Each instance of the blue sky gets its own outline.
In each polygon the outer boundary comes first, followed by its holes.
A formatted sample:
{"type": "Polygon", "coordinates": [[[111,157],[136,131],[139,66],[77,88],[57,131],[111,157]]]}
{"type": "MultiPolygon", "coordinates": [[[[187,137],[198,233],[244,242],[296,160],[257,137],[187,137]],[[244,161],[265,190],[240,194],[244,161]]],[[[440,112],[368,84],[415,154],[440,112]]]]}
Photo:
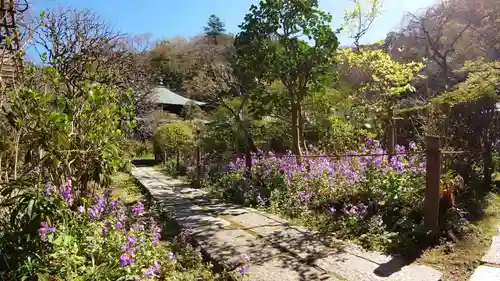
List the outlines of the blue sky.
{"type": "MultiPolygon", "coordinates": [[[[210,14],[216,14],[225,22],[228,32],[238,33],[238,26],[242,21],[251,4],[258,3],[257,0],[120,0],[32,0],[33,10],[37,13],[43,9],[55,8],[59,5],[77,8],[89,8],[101,15],[105,20],[123,32],[131,34],[150,34],[153,40],[165,39],[177,36],[189,37],[202,33],[203,28],[210,14]]],[[[367,42],[375,42],[384,38],[387,32],[398,26],[405,12],[409,11],[414,12],[432,4],[436,0],[385,0],[383,15],[377,19],[369,32],[362,41],[367,42]]],[[[334,20],[332,24],[335,29],[343,22],[343,9],[349,7],[349,0],[320,0],[320,7],[333,15],[334,20]]],[[[341,45],[348,45],[352,41],[343,33],[340,37],[341,45]]]]}

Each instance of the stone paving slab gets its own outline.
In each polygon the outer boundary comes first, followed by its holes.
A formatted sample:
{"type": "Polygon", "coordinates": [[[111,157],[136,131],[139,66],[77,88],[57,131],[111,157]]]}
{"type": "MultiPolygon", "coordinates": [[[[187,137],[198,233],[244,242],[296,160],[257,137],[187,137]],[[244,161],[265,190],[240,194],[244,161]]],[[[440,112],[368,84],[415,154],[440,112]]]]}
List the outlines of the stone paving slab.
{"type": "Polygon", "coordinates": [[[480,265],[475,271],[470,280],[471,281],[496,281],[500,280],[500,268],[486,266],[484,265],[480,265]]]}
{"type": "Polygon", "coordinates": [[[487,263],[500,265],[500,236],[495,236],[492,238],[492,242],[490,248],[482,259],[482,262],[487,263]]]}
{"type": "Polygon", "coordinates": [[[207,198],[205,191],[191,188],[181,180],[172,179],[151,168],[133,168],[132,174],[150,191],[152,195],[173,212],[174,219],[183,227],[190,228],[200,246],[214,259],[232,264],[237,261],[242,254],[249,254],[252,266],[249,280],[326,280],[369,281],[374,280],[440,281],[442,274],[432,268],[421,265],[406,265],[402,260],[374,252],[366,252],[359,246],[322,235],[303,227],[289,225],[289,223],[275,215],[264,213],[254,209],[241,207],[207,198]]]}
{"type": "Polygon", "coordinates": [[[331,271],[349,280],[389,280],[393,281],[406,280],[437,280],[441,279],[441,273],[429,267],[420,265],[407,265],[403,259],[395,258],[380,253],[364,251],[361,247],[322,235],[309,229],[289,225],[285,222],[254,212],[249,212],[241,215],[224,217],[227,221],[235,222],[254,232],[273,244],[278,246],[313,264],[326,271],[331,271]]]}

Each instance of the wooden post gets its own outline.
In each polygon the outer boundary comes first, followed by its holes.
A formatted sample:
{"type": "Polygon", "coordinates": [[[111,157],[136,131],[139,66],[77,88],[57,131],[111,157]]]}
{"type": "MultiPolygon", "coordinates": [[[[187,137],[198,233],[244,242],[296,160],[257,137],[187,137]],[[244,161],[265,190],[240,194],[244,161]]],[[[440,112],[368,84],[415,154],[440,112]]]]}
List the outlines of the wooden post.
{"type": "Polygon", "coordinates": [[[484,144],[483,161],[483,176],[485,184],[489,186],[490,185],[492,184],[493,161],[492,156],[493,149],[491,140],[489,134],[489,129],[485,129],[487,130],[483,139],[484,144]]]}
{"type": "Polygon", "coordinates": [[[389,109],[388,116],[389,120],[388,137],[388,149],[389,161],[395,154],[396,138],[395,133],[394,114],[392,107],[389,109]]]}
{"type": "Polygon", "coordinates": [[[201,155],[199,139],[200,132],[198,129],[196,132],[197,139],[196,144],[196,156],[195,154],[196,162],[196,180],[195,185],[198,187],[200,187],[201,183],[201,155]]]}
{"type": "Polygon", "coordinates": [[[441,172],[440,161],[440,141],[439,137],[433,136],[427,136],[426,139],[426,183],[424,205],[424,224],[427,229],[431,231],[431,235],[434,236],[438,234],[439,230],[439,211],[440,189],[440,176],[441,172]]]}
{"type": "Polygon", "coordinates": [[[443,138],[441,141],[441,147],[444,147],[445,150],[447,146],[449,124],[449,117],[451,113],[451,106],[447,103],[443,103],[441,106],[444,116],[442,134],[443,138]]]}

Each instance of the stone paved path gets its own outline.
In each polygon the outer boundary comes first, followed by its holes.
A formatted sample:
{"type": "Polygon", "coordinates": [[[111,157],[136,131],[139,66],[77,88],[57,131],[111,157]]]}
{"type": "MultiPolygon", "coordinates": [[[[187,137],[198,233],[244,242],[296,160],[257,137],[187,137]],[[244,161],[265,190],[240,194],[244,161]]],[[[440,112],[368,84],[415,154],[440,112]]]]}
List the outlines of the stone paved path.
{"type": "Polygon", "coordinates": [[[482,259],[481,261],[483,264],[478,267],[475,271],[470,280],[471,281],[481,281],[485,280],[492,281],[500,281],[500,226],[497,230],[497,236],[492,237],[492,242],[490,247],[488,251],[482,259]]]}
{"type": "Polygon", "coordinates": [[[385,280],[390,281],[438,281],[443,274],[427,266],[413,264],[407,265],[402,260],[374,252],[367,252],[355,245],[343,242],[330,237],[326,237],[305,228],[291,225],[281,218],[257,210],[224,203],[211,199],[201,190],[192,188],[183,181],[168,177],[150,167],[133,167],[132,174],[150,193],[157,200],[172,211],[174,219],[184,228],[190,228],[195,238],[200,245],[211,257],[228,265],[236,264],[242,254],[247,254],[251,261],[251,273],[245,280],[258,281],[293,281],[304,280],[359,281],[385,280]]]}

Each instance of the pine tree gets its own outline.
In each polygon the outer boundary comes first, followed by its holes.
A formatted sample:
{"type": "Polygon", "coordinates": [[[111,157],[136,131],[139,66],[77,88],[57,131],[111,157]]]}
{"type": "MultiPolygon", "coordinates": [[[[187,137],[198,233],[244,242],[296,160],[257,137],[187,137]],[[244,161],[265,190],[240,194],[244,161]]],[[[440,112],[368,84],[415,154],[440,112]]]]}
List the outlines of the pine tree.
{"type": "Polygon", "coordinates": [[[212,36],[215,38],[220,35],[224,34],[226,30],[225,27],[225,23],[221,21],[221,19],[215,15],[213,13],[209,18],[208,22],[206,27],[204,27],[205,34],[208,36],[212,36]]]}

